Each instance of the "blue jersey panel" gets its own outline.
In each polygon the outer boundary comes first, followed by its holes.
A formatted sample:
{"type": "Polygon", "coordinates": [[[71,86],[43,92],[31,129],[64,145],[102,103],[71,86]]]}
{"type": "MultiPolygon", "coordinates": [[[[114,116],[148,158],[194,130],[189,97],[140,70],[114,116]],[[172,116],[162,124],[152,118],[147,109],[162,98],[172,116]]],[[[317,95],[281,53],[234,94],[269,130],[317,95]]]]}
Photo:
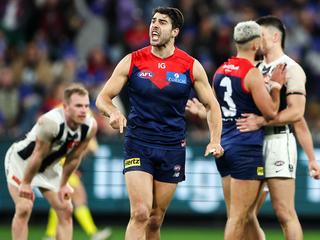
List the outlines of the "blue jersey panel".
{"type": "Polygon", "coordinates": [[[159,59],[149,58],[150,53],[143,61],[134,61],[128,84],[130,107],[130,111],[128,117],[128,124],[126,136],[140,142],[140,144],[156,146],[161,146],[179,148],[184,143],[186,127],[185,116],[185,106],[189,96],[193,84],[192,77],[190,73],[191,63],[186,64],[182,58],[162,60],[165,64],[159,65],[159,59]]]}
{"type": "MultiPolygon", "coordinates": [[[[263,128],[252,132],[245,133],[241,133],[237,128],[236,123],[236,119],[241,118],[241,114],[246,113],[254,113],[258,115],[261,115],[258,109],[255,104],[251,94],[243,89],[243,80],[248,70],[244,71],[241,71],[241,64],[237,65],[232,65],[232,70],[234,69],[238,70],[235,72],[231,71],[227,73],[223,72],[224,67],[220,67],[217,71],[213,80],[213,84],[220,107],[221,107],[223,124],[222,137],[222,145],[232,144],[247,145],[262,145],[264,135],[263,128]]],[[[227,66],[231,66],[229,62],[227,66]]]]}

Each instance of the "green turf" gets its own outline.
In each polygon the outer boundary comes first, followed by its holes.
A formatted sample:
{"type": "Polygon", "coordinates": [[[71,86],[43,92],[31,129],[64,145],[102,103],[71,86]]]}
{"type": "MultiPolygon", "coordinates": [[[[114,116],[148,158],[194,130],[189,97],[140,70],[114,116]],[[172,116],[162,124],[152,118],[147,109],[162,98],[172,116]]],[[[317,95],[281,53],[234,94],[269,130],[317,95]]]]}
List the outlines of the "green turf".
{"type": "MultiPolygon", "coordinates": [[[[162,230],[162,239],[169,240],[223,240],[223,229],[212,229],[208,228],[192,227],[186,228],[178,227],[164,226],[162,230]]],[[[45,227],[40,225],[38,226],[30,226],[29,240],[41,240],[44,232],[45,227]]],[[[268,240],[282,240],[283,238],[280,230],[265,229],[268,240]]],[[[125,228],[123,227],[112,227],[113,233],[111,240],[123,240],[125,228]]],[[[10,240],[10,227],[7,225],[0,225],[0,240],[10,240]]],[[[305,231],[305,240],[319,240],[320,231],[305,231]]],[[[79,227],[75,227],[74,236],[74,240],[88,240],[88,239],[79,227]]]]}

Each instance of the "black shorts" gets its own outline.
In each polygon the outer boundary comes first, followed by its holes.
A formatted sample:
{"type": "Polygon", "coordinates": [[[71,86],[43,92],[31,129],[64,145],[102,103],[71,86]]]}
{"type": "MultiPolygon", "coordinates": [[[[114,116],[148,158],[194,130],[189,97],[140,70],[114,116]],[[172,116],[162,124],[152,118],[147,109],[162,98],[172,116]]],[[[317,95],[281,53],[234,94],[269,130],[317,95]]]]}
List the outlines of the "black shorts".
{"type": "Polygon", "coordinates": [[[130,139],[126,139],[124,146],[124,156],[125,156],[123,173],[130,171],[143,171],[149,173],[153,176],[155,180],[163,182],[173,183],[177,183],[185,180],[185,165],[186,151],[185,146],[177,149],[171,149],[161,148],[146,146],[139,144],[130,139]]]}
{"type": "Polygon", "coordinates": [[[232,178],[246,180],[264,180],[264,160],[262,152],[262,146],[258,145],[234,145],[232,146],[224,146],[225,150],[224,155],[216,160],[216,164],[219,172],[222,177],[230,175],[232,178]]]}

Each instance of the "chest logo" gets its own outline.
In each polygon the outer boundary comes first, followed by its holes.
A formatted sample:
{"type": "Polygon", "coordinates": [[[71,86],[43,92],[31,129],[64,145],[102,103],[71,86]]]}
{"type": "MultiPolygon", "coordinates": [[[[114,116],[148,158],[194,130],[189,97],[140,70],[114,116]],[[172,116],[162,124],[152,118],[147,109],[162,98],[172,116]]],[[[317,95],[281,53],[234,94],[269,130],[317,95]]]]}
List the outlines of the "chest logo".
{"type": "Polygon", "coordinates": [[[177,83],[183,84],[187,84],[187,76],[184,74],[173,72],[168,72],[167,71],[166,76],[167,81],[177,83]]]}
{"type": "Polygon", "coordinates": [[[165,63],[164,62],[162,63],[158,63],[158,68],[161,69],[165,69],[166,67],[165,63]]]}
{"type": "Polygon", "coordinates": [[[138,77],[146,79],[151,79],[154,75],[154,73],[150,71],[146,70],[142,71],[141,70],[138,74],[138,77]]]}

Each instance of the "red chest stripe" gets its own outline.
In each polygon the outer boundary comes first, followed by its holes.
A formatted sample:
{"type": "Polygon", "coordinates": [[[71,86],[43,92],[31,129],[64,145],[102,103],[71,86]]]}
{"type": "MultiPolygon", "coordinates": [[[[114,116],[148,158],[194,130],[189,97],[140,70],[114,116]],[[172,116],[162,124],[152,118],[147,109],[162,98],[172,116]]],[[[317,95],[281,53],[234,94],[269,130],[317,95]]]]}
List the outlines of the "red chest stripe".
{"type": "Polygon", "coordinates": [[[141,78],[148,79],[156,86],[160,89],[162,89],[170,84],[166,77],[167,72],[186,73],[188,70],[190,73],[190,77],[192,82],[194,81],[192,73],[192,70],[194,59],[190,56],[184,52],[176,48],[174,54],[168,58],[162,59],[156,56],[151,53],[151,46],[147,47],[132,53],[132,58],[129,76],[131,75],[134,66],[138,69],[140,69],[139,76],[141,78]]]}

